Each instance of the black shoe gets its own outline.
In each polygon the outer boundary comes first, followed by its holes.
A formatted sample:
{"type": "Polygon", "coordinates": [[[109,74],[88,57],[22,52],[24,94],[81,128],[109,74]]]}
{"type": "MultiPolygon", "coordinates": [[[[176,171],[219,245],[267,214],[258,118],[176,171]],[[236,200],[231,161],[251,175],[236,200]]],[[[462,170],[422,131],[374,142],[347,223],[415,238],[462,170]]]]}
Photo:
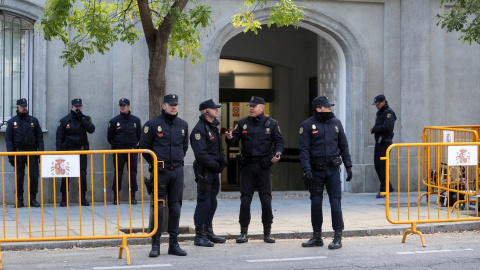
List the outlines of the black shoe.
{"type": "Polygon", "coordinates": [[[313,236],[309,241],[302,243],[302,247],[306,247],[323,246],[324,244],[322,238],[321,230],[319,231],[315,231],[313,232],[313,236]]]}
{"type": "Polygon", "coordinates": [[[241,233],[240,237],[236,239],[236,243],[244,243],[248,242],[248,227],[241,227],[241,233]]]}
{"type": "Polygon", "coordinates": [[[35,207],[40,207],[40,204],[35,200],[37,199],[31,199],[30,204],[30,206],[35,207]]]}
{"type": "Polygon", "coordinates": [[[86,199],[84,194],[82,197],[81,195],[81,205],[84,206],[89,206],[90,205],[88,201],[86,199]]]}
{"type": "Polygon", "coordinates": [[[196,246],[209,247],[213,247],[214,245],[214,243],[207,239],[204,234],[204,228],[203,226],[199,226],[195,228],[195,232],[196,234],[194,240],[194,245],[196,246]]]}
{"type": "Polygon", "coordinates": [[[342,240],[342,231],[335,231],[334,238],[332,242],[332,243],[329,244],[328,248],[331,249],[338,249],[342,247],[341,238],[342,240]]]}
{"type": "Polygon", "coordinates": [[[216,243],[225,243],[226,241],[226,239],[219,237],[218,236],[214,234],[212,225],[206,225],[204,229],[204,233],[208,240],[209,239],[211,242],[216,243]]]}
{"type": "Polygon", "coordinates": [[[134,205],[138,204],[138,203],[135,197],[135,193],[133,190],[131,193],[131,204],[134,205]]]}
{"type": "Polygon", "coordinates": [[[160,236],[154,236],[156,235],[152,236],[152,248],[149,254],[149,257],[158,257],[160,254],[160,236]]]}
{"type": "Polygon", "coordinates": [[[387,196],[380,194],[382,193],[378,193],[376,196],[376,198],[384,198],[387,196]]]}
{"type": "Polygon", "coordinates": [[[18,198],[17,203],[17,208],[21,208],[25,206],[24,203],[23,198],[18,198]]]}
{"type": "Polygon", "coordinates": [[[264,242],[269,243],[275,243],[275,239],[271,236],[271,224],[267,224],[269,225],[264,225],[264,242]]]}
{"type": "Polygon", "coordinates": [[[187,252],[179,247],[177,240],[177,236],[170,236],[169,241],[169,245],[168,254],[173,255],[182,256],[186,256],[187,254],[187,252]]]}
{"type": "Polygon", "coordinates": [[[66,207],[67,204],[65,203],[67,202],[62,200],[60,204],[60,207],[66,207]]]}

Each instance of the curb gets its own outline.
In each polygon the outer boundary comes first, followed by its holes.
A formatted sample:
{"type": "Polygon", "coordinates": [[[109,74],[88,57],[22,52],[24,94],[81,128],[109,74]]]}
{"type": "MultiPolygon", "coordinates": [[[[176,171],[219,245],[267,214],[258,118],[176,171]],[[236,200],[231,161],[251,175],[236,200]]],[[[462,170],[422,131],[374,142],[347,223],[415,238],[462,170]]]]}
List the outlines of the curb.
{"type": "MultiPolygon", "coordinates": [[[[122,243],[122,239],[102,239],[100,240],[84,240],[62,241],[26,242],[4,242],[1,246],[1,251],[35,250],[50,249],[65,249],[86,248],[109,247],[119,247],[122,243]]],[[[431,234],[441,232],[471,231],[480,229],[480,222],[464,222],[466,223],[444,224],[444,223],[435,225],[429,224],[422,224],[417,226],[418,231],[422,232],[422,234],[431,234]]],[[[359,230],[343,230],[343,237],[357,237],[387,235],[402,235],[406,230],[412,228],[409,226],[401,226],[394,228],[365,229],[359,230]]],[[[290,233],[273,233],[272,236],[277,239],[307,239],[312,236],[312,232],[292,232],[290,233]]],[[[147,245],[151,243],[150,238],[135,238],[128,240],[128,245],[147,245]]],[[[182,234],[178,236],[178,242],[193,241],[195,236],[194,234],[182,234]]],[[[233,240],[240,236],[239,234],[229,234],[225,235],[217,235],[228,240],[233,240]]],[[[249,235],[249,239],[259,240],[263,239],[263,234],[249,235]]],[[[322,237],[333,237],[334,233],[333,231],[322,232],[322,237]]],[[[168,243],[168,236],[165,235],[161,237],[161,243],[168,243]]]]}

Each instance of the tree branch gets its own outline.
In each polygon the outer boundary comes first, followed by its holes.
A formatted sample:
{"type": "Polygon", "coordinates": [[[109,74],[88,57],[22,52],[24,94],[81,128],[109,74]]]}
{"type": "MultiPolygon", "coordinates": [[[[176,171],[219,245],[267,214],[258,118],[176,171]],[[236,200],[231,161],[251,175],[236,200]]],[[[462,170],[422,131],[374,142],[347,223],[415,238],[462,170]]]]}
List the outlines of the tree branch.
{"type": "Polygon", "coordinates": [[[150,49],[154,48],[154,46],[156,38],[156,30],[154,26],[149,6],[148,1],[149,0],[137,0],[140,15],[144,32],[147,44],[150,49]]]}

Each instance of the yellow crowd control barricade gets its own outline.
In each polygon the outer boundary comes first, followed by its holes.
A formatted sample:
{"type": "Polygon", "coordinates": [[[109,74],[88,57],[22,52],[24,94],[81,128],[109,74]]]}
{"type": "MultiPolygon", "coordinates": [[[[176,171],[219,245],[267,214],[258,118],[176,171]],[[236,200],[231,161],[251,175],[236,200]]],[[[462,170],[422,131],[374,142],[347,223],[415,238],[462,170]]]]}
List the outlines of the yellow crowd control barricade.
{"type": "Polygon", "coordinates": [[[394,224],[411,224],[411,229],[405,231],[402,242],[405,242],[408,233],[419,234],[423,245],[426,246],[422,233],[417,230],[417,224],[424,223],[478,221],[478,183],[478,152],[479,142],[462,142],[438,143],[431,143],[393,144],[387,149],[386,156],[381,158],[386,161],[386,192],[382,193],[386,198],[386,214],[388,221],[394,224]],[[395,192],[390,193],[388,182],[392,184],[395,192]]]}
{"type": "MultiPolygon", "coordinates": [[[[157,157],[152,151],[143,149],[131,149],[127,150],[98,150],[64,151],[20,152],[1,152],[2,217],[3,221],[0,225],[0,242],[18,242],[111,239],[121,239],[122,243],[120,247],[119,256],[120,260],[124,249],[126,254],[127,264],[131,263],[129,250],[127,244],[127,239],[152,237],[158,228],[158,207],[166,206],[164,200],[158,198],[158,166],[164,167],[163,161],[157,161],[157,157]],[[29,170],[25,168],[24,187],[24,196],[25,207],[19,207],[17,200],[18,195],[17,186],[17,174],[17,165],[22,159],[26,161],[26,167],[30,168],[30,162],[39,162],[38,192],[36,198],[41,207],[31,207],[31,176],[29,170]],[[142,153],[151,155],[153,162],[153,197],[144,196],[145,191],[142,153]],[[124,189],[128,189],[128,196],[119,196],[118,172],[116,179],[112,179],[114,167],[112,160],[114,155],[117,163],[120,154],[129,155],[124,170],[123,185],[124,189]],[[81,182],[78,177],[80,173],[80,155],[87,155],[89,162],[87,168],[87,195],[90,206],[81,206],[81,182]],[[66,207],[59,207],[60,185],[62,178],[66,179],[68,191],[68,181],[72,182],[66,200],[66,207]],[[154,227],[152,232],[148,232],[150,199],[154,199],[154,227]],[[137,177],[141,180],[131,179],[130,172],[133,157],[139,159],[137,177]],[[132,206],[131,189],[132,181],[137,181],[138,185],[137,198],[138,204],[132,206]],[[118,202],[115,206],[109,198],[113,198],[113,192],[117,193],[118,202]],[[112,180],[117,181],[116,190],[112,190],[112,180]],[[14,167],[9,164],[9,156],[13,163],[14,167]],[[12,203],[6,204],[7,197],[12,203]],[[39,157],[33,160],[29,157],[39,157]],[[74,190],[78,185],[78,192],[74,190]],[[14,187],[10,184],[14,181],[14,187]]],[[[2,256],[0,251],[0,270],[2,266],[2,256]]]]}

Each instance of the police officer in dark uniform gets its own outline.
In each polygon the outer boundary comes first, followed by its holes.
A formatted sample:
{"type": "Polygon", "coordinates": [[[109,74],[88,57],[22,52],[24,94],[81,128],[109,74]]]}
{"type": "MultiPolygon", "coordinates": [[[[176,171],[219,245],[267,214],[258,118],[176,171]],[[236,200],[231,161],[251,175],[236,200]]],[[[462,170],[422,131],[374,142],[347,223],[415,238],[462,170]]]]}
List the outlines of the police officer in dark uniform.
{"type": "MultiPolygon", "coordinates": [[[[391,145],[394,134],[394,125],[396,120],[396,116],[393,110],[389,106],[384,95],[382,94],[376,96],[372,105],[376,105],[377,110],[375,124],[370,130],[371,134],[375,134],[374,164],[380,183],[380,192],[375,196],[378,198],[386,198],[381,193],[386,191],[386,161],[379,159],[385,156],[387,148],[391,145]]],[[[389,185],[389,192],[393,192],[394,190],[390,182],[389,185]]]]}
{"type": "Polygon", "coordinates": [[[221,106],[217,104],[211,99],[200,103],[199,108],[201,114],[199,121],[192,131],[190,138],[191,145],[195,156],[194,169],[197,185],[197,203],[194,215],[195,231],[196,233],[194,241],[195,246],[213,247],[215,243],[224,243],[226,240],[217,236],[213,233],[212,222],[217,206],[217,198],[220,188],[220,182],[219,175],[227,165],[227,161],[224,153],[220,134],[218,128],[219,123],[218,119],[218,110],[221,106]]]}
{"type": "Polygon", "coordinates": [[[310,190],[311,208],[311,218],[313,230],[313,237],[307,242],[302,244],[303,247],[323,246],[323,241],[321,236],[323,219],[322,204],[324,188],[326,187],[331,208],[332,221],[332,225],[334,232],[334,241],[327,247],[330,249],[337,249],[342,247],[341,240],[344,227],[341,205],[341,198],[342,192],[339,166],[343,163],[346,169],[348,177],[345,181],[350,181],[352,177],[352,164],[348,148],[348,144],[342,124],[335,116],[332,112],[332,108],[333,104],[329,102],[328,98],[323,95],[314,99],[312,103],[314,110],[314,115],[302,123],[299,132],[299,142],[300,158],[304,173],[304,180],[306,188],[310,190]]]}
{"type": "Polygon", "coordinates": [[[255,188],[257,188],[262,207],[262,221],[264,229],[264,241],[267,243],[274,243],[275,239],[271,237],[271,225],[273,221],[273,217],[271,204],[272,198],[272,173],[271,166],[275,163],[279,161],[284,150],[285,144],[277,121],[264,115],[265,102],[263,98],[252,96],[249,105],[250,107],[250,116],[244,118],[239,121],[232,133],[231,128],[226,133],[226,141],[229,146],[235,146],[241,139],[241,152],[239,160],[240,166],[241,204],[240,208],[239,221],[241,228],[241,235],[235,242],[242,243],[248,242],[248,227],[251,219],[250,208],[255,188]],[[275,155],[272,158],[272,144],[273,142],[275,155]]]}
{"type": "MultiPolygon", "coordinates": [[[[7,123],[7,127],[5,135],[6,147],[8,152],[25,151],[44,151],[44,147],[43,134],[37,118],[29,115],[27,107],[27,100],[23,98],[18,100],[17,101],[17,115],[12,117],[7,123]]],[[[30,155],[27,161],[27,156],[9,156],[9,161],[12,166],[16,166],[17,182],[16,190],[17,202],[17,207],[24,207],[24,197],[23,199],[24,186],[25,166],[29,166],[30,192],[30,206],[36,207],[40,207],[40,205],[36,200],[36,195],[38,190],[39,162],[39,156],[35,155],[30,155]]]]}
{"type": "MultiPolygon", "coordinates": [[[[187,122],[178,117],[178,95],[175,94],[165,95],[162,107],[162,114],[157,117],[146,122],[144,126],[140,141],[140,149],[150,149],[156,154],[158,161],[164,161],[164,168],[161,168],[161,162],[158,167],[158,199],[165,199],[168,204],[169,209],[168,226],[168,233],[170,233],[168,254],[182,256],[188,255],[184,250],[179,247],[177,239],[179,232],[179,222],[183,197],[184,175],[183,167],[185,154],[188,148],[188,126],[187,122]]],[[[150,257],[156,257],[160,254],[159,250],[161,231],[159,227],[152,239],[152,249],[149,254],[150,257]]],[[[152,195],[150,207],[149,231],[152,231],[154,226],[154,202],[152,195]]],[[[163,218],[163,207],[159,204],[158,211],[158,224],[162,224],[163,218]]],[[[143,155],[152,168],[152,159],[149,153],[143,155]]]]}
{"type": "MultiPolygon", "coordinates": [[[[89,146],[87,132],[91,134],[95,131],[95,127],[90,116],[85,115],[82,113],[83,107],[82,100],[78,98],[71,101],[71,105],[72,105],[70,114],[60,119],[56,133],[56,151],[65,151],[88,150],[89,146]]],[[[89,206],[89,204],[85,197],[87,189],[86,181],[87,159],[87,155],[83,154],[80,157],[80,174],[81,196],[81,205],[85,206],[89,206]]],[[[67,191],[66,178],[62,178],[61,186],[62,200],[60,204],[61,207],[65,207],[67,203],[66,197],[67,191]]],[[[70,183],[72,179],[69,178],[70,183]]]]}
{"type": "MultiPolygon", "coordinates": [[[[119,99],[120,114],[110,120],[108,125],[107,138],[113,149],[136,149],[140,140],[141,132],[141,122],[139,118],[131,114],[130,109],[130,101],[125,98],[119,99]]],[[[114,175],[112,188],[114,195],[113,204],[117,204],[117,192],[119,193],[122,188],[122,177],[124,167],[126,163],[130,176],[130,182],[131,204],[137,204],[135,194],[138,189],[136,178],[137,174],[137,156],[136,152],[131,154],[113,154],[114,175]],[[117,189],[117,181],[118,183],[118,192],[117,189]]]]}

